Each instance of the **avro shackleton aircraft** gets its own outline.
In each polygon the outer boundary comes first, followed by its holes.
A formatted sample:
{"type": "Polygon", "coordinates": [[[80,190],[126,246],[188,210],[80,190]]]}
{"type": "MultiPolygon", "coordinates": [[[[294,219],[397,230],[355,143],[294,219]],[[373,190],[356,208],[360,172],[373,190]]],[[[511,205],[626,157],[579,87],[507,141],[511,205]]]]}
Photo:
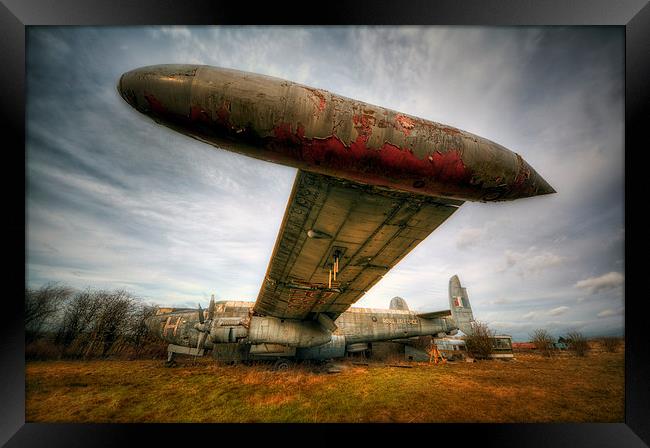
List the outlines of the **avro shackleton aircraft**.
{"type": "Polygon", "coordinates": [[[325,359],[340,357],[370,342],[471,330],[472,310],[456,275],[450,281],[450,310],[419,315],[409,311],[402,300],[393,301],[389,310],[349,308],[406,255],[467,201],[502,201],[553,193],[554,189],[517,154],[493,142],[461,130],[280,79],[230,69],[191,65],[158,65],[136,69],[122,75],[116,88],[129,105],[161,124],[206,143],[245,155],[298,168],[298,172],[270,262],[256,302],[211,302],[207,310],[175,311],[159,314],[148,320],[149,329],[169,343],[169,362],[176,352],[198,356],[211,348],[214,357],[222,360],[277,359],[282,367],[288,358],[325,359]]]}

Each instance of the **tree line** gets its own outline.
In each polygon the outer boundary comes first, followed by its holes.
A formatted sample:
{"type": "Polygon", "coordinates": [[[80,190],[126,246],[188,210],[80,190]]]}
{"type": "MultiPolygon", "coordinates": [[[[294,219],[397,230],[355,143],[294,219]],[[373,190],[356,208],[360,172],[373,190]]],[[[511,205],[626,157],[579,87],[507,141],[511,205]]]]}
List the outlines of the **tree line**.
{"type": "Polygon", "coordinates": [[[26,358],[37,358],[151,357],[164,353],[165,346],[157,339],[150,335],[145,323],[146,319],[156,313],[156,307],[122,289],[114,290],[88,289],[80,291],[53,282],[38,288],[25,288],[25,328],[26,358]]]}

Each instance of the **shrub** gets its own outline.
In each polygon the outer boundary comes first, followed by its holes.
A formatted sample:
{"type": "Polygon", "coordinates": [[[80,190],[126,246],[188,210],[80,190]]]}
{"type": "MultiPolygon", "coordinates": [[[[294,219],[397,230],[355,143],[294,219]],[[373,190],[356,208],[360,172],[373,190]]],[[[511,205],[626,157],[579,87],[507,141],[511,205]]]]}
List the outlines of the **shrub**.
{"type": "Polygon", "coordinates": [[[530,338],[531,340],[542,355],[549,357],[553,354],[553,343],[554,339],[547,330],[543,329],[536,329],[531,333],[530,338]]]}
{"type": "Polygon", "coordinates": [[[604,350],[607,352],[613,353],[616,352],[621,342],[619,338],[615,337],[603,337],[600,342],[604,350]]]}
{"type": "Polygon", "coordinates": [[[37,289],[25,288],[25,332],[26,344],[32,342],[43,337],[48,333],[51,333],[56,325],[55,320],[60,314],[60,310],[62,309],[72,293],[72,289],[55,283],[49,283],[37,289]]]}
{"type": "Polygon", "coordinates": [[[466,349],[468,356],[479,359],[485,359],[489,357],[493,350],[492,342],[492,338],[494,335],[494,331],[490,330],[486,323],[478,321],[472,321],[471,324],[472,333],[465,336],[466,349]]]}
{"type": "Polygon", "coordinates": [[[581,357],[585,356],[589,348],[587,341],[583,334],[577,331],[573,331],[567,334],[567,338],[569,348],[574,351],[576,355],[581,357]]]}

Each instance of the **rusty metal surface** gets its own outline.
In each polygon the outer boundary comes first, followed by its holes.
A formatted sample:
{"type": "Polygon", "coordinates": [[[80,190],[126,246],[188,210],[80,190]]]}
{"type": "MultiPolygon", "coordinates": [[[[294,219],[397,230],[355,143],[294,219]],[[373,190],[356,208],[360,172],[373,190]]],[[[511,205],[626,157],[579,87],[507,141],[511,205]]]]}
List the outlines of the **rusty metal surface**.
{"type": "Polygon", "coordinates": [[[254,310],[257,314],[288,319],[309,319],[323,312],[335,319],[358,300],[394,266],[443,222],[455,212],[462,202],[458,201],[387,190],[321,175],[299,171],[268,268],[254,310]],[[330,281],[336,251],[340,252],[336,280],[330,281]],[[310,230],[316,230],[321,237],[309,238],[310,230]]]}
{"type": "MultiPolygon", "coordinates": [[[[262,354],[295,353],[294,348],[303,349],[301,357],[315,359],[319,353],[323,356],[340,352],[340,347],[363,343],[407,338],[417,336],[437,334],[443,332],[451,332],[456,328],[455,323],[450,317],[422,318],[412,311],[368,308],[350,308],[335,320],[336,330],[331,332],[316,321],[309,321],[256,316],[251,316],[254,302],[218,302],[215,308],[215,318],[211,324],[210,334],[205,343],[205,348],[209,349],[224,346],[233,347],[239,344],[249,345],[252,354],[262,354]],[[224,339],[220,331],[224,329],[241,329],[236,340],[224,339]],[[319,348],[315,350],[305,350],[311,348],[319,348]],[[276,347],[284,347],[281,351],[276,347]],[[220,325],[225,322],[228,326],[220,325]]],[[[149,319],[147,323],[151,332],[171,344],[186,347],[196,347],[200,332],[196,328],[199,323],[199,310],[189,312],[174,312],[155,316],[149,319]],[[174,328],[169,328],[170,322],[174,328]]]]}
{"type": "Polygon", "coordinates": [[[491,141],[455,128],[284,80],[236,70],[196,65],[159,65],[140,68],[124,74],[119,80],[118,89],[123,98],[139,111],[176,130],[216,146],[257,158],[295,167],[304,170],[398,190],[433,196],[479,201],[509,200],[554,192],[553,188],[519,155],[491,141]]]}

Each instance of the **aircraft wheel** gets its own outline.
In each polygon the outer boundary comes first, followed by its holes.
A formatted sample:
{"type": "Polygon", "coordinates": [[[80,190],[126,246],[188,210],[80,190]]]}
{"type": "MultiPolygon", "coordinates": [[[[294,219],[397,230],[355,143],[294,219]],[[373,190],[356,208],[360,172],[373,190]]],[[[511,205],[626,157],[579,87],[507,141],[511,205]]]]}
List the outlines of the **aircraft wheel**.
{"type": "Polygon", "coordinates": [[[290,368],[291,364],[291,361],[287,359],[283,359],[281,358],[276,361],[274,365],[274,370],[277,371],[286,371],[290,368]]]}

